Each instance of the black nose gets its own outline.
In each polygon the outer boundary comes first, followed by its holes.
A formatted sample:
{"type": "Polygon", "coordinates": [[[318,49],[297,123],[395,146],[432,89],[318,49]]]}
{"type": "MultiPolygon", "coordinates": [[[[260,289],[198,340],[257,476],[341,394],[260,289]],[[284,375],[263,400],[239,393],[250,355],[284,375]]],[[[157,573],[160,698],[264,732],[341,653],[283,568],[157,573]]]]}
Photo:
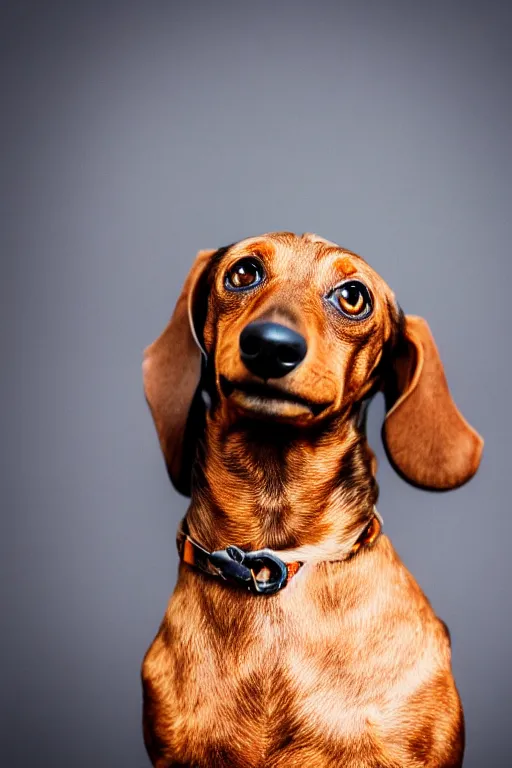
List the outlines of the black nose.
{"type": "Polygon", "coordinates": [[[257,321],[247,325],[240,335],[240,352],[242,361],[249,371],[262,379],[279,378],[284,376],[296,368],[303,360],[307,352],[306,340],[297,332],[278,323],[257,321]]]}

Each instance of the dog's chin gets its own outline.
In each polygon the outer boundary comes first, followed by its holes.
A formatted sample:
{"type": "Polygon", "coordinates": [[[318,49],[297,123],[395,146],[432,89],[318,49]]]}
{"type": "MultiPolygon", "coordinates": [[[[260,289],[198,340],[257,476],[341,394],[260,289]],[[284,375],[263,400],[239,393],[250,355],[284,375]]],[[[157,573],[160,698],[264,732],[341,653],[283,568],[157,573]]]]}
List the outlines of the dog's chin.
{"type": "Polygon", "coordinates": [[[289,421],[289,420],[302,422],[312,420],[314,417],[313,411],[307,405],[294,401],[284,400],[274,397],[267,397],[260,395],[246,393],[239,390],[235,390],[229,399],[231,404],[245,413],[261,418],[289,421]]]}
{"type": "Polygon", "coordinates": [[[302,424],[316,420],[327,407],[327,404],[315,403],[288,391],[265,383],[236,383],[229,381],[226,377],[220,376],[220,387],[223,395],[229,405],[246,416],[251,416],[255,418],[266,419],[302,424]]]}

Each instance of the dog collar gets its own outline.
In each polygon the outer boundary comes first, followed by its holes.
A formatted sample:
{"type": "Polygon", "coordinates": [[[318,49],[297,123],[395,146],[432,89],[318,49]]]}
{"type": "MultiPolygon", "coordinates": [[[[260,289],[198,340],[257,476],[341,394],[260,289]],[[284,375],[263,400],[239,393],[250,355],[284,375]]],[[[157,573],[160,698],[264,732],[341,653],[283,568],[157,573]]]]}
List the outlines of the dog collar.
{"type": "MultiPolygon", "coordinates": [[[[210,552],[189,536],[186,516],[179,525],[177,536],[177,546],[180,558],[186,564],[229,583],[244,588],[256,595],[271,595],[283,589],[306,562],[302,560],[284,561],[285,552],[278,553],[268,548],[254,551],[245,551],[234,545],[229,545],[224,549],[210,552]]],[[[362,548],[373,545],[382,531],[382,519],[375,508],[373,515],[360,534],[345,557],[330,561],[337,562],[348,560],[362,548]]]]}

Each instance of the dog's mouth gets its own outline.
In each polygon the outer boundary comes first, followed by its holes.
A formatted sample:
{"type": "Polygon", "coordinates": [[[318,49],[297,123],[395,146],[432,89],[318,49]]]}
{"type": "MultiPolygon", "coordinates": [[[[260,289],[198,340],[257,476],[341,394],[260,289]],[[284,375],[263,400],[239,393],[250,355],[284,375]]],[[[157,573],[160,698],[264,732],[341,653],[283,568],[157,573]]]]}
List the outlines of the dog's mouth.
{"type": "Polygon", "coordinates": [[[244,410],[259,413],[263,415],[285,418],[293,418],[302,416],[317,417],[328,407],[329,403],[318,403],[288,391],[275,386],[257,382],[233,382],[220,375],[220,387],[224,396],[230,399],[244,410]]]}

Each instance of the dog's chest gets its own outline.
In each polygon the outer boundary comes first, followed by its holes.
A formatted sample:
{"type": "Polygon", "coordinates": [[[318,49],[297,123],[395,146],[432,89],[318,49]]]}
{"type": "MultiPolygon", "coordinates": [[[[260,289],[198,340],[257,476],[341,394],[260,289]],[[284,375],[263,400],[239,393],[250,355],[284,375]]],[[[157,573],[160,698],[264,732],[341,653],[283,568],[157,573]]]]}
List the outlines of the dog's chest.
{"type": "MultiPolygon", "coordinates": [[[[414,664],[409,675],[403,673],[403,662],[384,651],[395,638],[373,633],[372,625],[350,624],[350,611],[324,612],[311,600],[305,600],[298,583],[277,602],[225,598],[232,593],[221,587],[206,594],[178,588],[171,601],[163,628],[148,654],[145,665],[154,707],[157,737],[168,745],[169,755],[182,764],[252,768],[293,765],[295,760],[320,767],[337,765],[345,751],[358,760],[357,765],[380,765],[372,761],[376,740],[382,743],[389,725],[398,725],[394,712],[393,691],[399,685],[402,697],[407,694],[404,685],[415,689],[421,677],[429,678],[433,671],[414,664]]],[[[401,630],[401,643],[409,664],[418,626],[411,618],[401,630]]]]}
{"type": "MultiPolygon", "coordinates": [[[[153,663],[158,667],[163,661],[169,668],[160,679],[160,690],[153,690],[162,703],[160,727],[166,730],[165,740],[173,742],[174,753],[184,763],[192,758],[201,760],[200,764],[256,767],[287,753],[312,749],[312,745],[322,744],[322,748],[314,750],[316,766],[324,765],[324,751],[336,750],[340,740],[368,728],[360,706],[346,706],[353,682],[343,674],[343,647],[338,645],[320,655],[316,647],[304,643],[304,627],[267,613],[233,618],[231,632],[219,634],[206,632],[188,642],[172,643],[158,659],[158,638],[153,663]]],[[[331,764],[326,756],[325,765],[331,764]]]]}

